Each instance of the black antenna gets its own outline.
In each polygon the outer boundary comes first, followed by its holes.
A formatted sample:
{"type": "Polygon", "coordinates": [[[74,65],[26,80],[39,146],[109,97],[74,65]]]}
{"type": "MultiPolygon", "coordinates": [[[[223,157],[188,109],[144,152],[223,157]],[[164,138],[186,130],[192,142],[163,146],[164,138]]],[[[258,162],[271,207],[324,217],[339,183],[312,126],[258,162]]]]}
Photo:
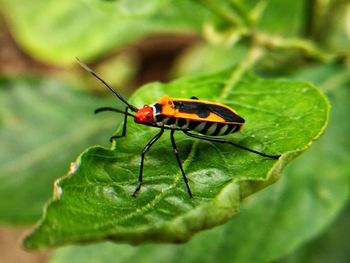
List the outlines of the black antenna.
{"type": "Polygon", "coordinates": [[[104,111],[110,111],[120,113],[124,115],[127,114],[125,115],[130,116],[134,118],[135,118],[135,115],[132,114],[128,112],[120,110],[115,108],[109,107],[103,107],[95,109],[94,113],[96,114],[104,111]]]}
{"type": "Polygon", "coordinates": [[[139,109],[134,106],[130,104],[115,90],[105,81],[95,72],[87,65],[83,62],[77,57],[76,58],[76,59],[81,66],[87,71],[89,72],[95,77],[99,80],[112,92],[123,102],[129,107],[132,111],[137,112],[139,109]]]}

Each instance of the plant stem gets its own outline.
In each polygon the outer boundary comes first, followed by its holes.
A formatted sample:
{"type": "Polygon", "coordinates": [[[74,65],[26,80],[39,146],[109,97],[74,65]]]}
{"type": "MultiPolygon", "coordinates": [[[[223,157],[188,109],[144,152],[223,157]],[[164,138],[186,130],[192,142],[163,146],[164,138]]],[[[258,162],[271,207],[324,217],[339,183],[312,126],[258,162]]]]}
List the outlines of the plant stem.
{"type": "Polygon", "coordinates": [[[305,7],[305,20],[304,29],[302,33],[304,37],[312,38],[314,34],[315,26],[315,17],[316,1],[318,0],[306,0],[305,7]]]}
{"type": "Polygon", "coordinates": [[[250,26],[252,24],[252,20],[250,17],[249,13],[244,5],[236,0],[230,0],[229,3],[233,10],[241,17],[243,21],[246,26],[250,26]]]}
{"type": "MultiPolygon", "coordinates": [[[[235,0],[230,0],[229,4],[231,8],[221,4],[214,0],[191,0],[196,1],[228,23],[240,29],[243,37],[251,40],[252,46],[251,50],[257,50],[257,45],[262,50],[267,48],[274,49],[298,50],[303,52],[307,56],[313,59],[323,62],[331,62],[341,57],[338,55],[327,52],[321,49],[313,42],[309,40],[301,38],[286,38],[276,35],[272,35],[262,32],[256,31],[254,27],[255,20],[254,16],[260,16],[268,1],[262,1],[257,4],[255,8],[255,12],[251,11],[250,13],[246,10],[245,6],[235,0]]],[[[306,12],[307,20],[306,18],[305,30],[304,34],[313,37],[316,33],[316,19],[321,11],[317,9],[323,6],[322,13],[329,0],[308,0],[308,4],[306,12]]],[[[336,2],[343,3],[344,0],[336,0],[336,2]]]]}
{"type": "Polygon", "coordinates": [[[253,36],[254,39],[257,44],[267,48],[288,49],[295,49],[299,50],[303,52],[308,56],[314,59],[324,62],[329,62],[335,59],[337,57],[334,55],[326,52],[320,49],[312,42],[305,39],[297,38],[285,38],[280,36],[272,35],[267,34],[262,32],[256,32],[253,36]]]}
{"type": "Polygon", "coordinates": [[[216,1],[210,0],[192,0],[198,2],[209,10],[214,13],[227,22],[235,26],[239,27],[243,27],[244,25],[240,17],[235,14],[236,13],[231,12],[229,8],[225,8],[225,6],[221,5],[216,1]]]}
{"type": "MultiPolygon", "coordinates": [[[[253,67],[259,60],[263,55],[264,53],[264,49],[257,45],[253,43],[246,56],[237,67],[235,67],[228,80],[222,93],[221,97],[225,96],[222,94],[228,94],[229,92],[241,78],[244,73],[253,68],[253,67]]],[[[225,98],[220,98],[223,99],[225,98]]]]}

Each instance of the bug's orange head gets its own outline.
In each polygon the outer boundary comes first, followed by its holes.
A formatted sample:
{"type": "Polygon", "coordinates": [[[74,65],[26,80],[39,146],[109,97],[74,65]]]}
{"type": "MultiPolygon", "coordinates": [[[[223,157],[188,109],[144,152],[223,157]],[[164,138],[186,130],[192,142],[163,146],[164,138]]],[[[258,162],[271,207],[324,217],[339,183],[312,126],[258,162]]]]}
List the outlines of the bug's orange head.
{"type": "Polygon", "coordinates": [[[134,121],[137,123],[149,123],[153,122],[154,118],[153,108],[147,105],[145,105],[145,106],[138,110],[135,115],[134,121]]]}

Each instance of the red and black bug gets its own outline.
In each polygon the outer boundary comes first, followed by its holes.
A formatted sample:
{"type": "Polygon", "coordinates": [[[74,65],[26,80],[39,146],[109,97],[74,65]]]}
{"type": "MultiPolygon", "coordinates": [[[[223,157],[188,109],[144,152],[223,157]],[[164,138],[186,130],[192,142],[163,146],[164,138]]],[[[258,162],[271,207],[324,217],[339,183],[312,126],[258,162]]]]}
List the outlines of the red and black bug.
{"type": "Polygon", "coordinates": [[[238,131],[243,127],[245,120],[239,116],[237,112],[225,105],[208,101],[200,100],[194,96],[189,99],[175,99],[168,96],[163,96],[155,103],[151,105],[145,105],[140,109],[130,104],[115,90],[84,63],[77,59],[81,66],[89,72],[100,81],[124,103],[126,107],[124,111],[114,108],[108,107],[96,108],[95,113],[106,111],[112,111],[124,114],[123,130],[121,135],[111,137],[111,141],[118,138],[124,137],[126,134],[127,116],[133,117],[135,122],[141,124],[161,129],[145,146],[141,154],[141,158],[139,176],[139,182],[132,196],[135,197],[141,188],[143,177],[143,168],[145,155],[154,143],[161,137],[165,130],[170,130],[170,138],[174,152],[190,197],[193,197],[179,156],[174,136],[175,131],[180,131],[191,137],[208,141],[222,143],[226,143],[261,156],[273,159],[278,159],[281,155],[271,155],[256,151],[219,137],[214,137],[227,135],[238,131]],[[131,114],[129,110],[136,113],[131,114]]]}

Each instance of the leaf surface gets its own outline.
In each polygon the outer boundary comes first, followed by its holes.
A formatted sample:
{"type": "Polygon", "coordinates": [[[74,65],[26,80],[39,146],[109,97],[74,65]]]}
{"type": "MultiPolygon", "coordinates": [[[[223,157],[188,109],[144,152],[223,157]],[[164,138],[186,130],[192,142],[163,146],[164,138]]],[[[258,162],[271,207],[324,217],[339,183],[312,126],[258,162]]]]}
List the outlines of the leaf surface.
{"type": "Polygon", "coordinates": [[[155,83],[149,84],[138,90],[130,101],[137,106],[153,103],[154,99],[166,94],[172,97],[185,98],[196,96],[202,99],[224,103],[236,109],[246,120],[246,125],[242,132],[226,137],[240,144],[270,154],[284,154],[278,161],[262,157],[230,146],[195,140],[179,133],[175,135],[180,154],[194,198],[189,198],[168,138],[166,134],[151,149],[145,160],[144,173],[144,183],[136,199],[131,196],[137,184],[141,149],[159,130],[129,122],[126,138],[118,139],[112,149],[106,149],[98,146],[87,149],[73,165],[68,175],[56,182],[54,196],[47,208],[39,225],[25,240],[25,247],[32,249],[69,243],[105,239],[136,244],[149,241],[158,242],[184,242],[197,232],[225,222],[237,212],[242,199],[277,180],[283,167],[308,147],[322,133],[328,118],[328,103],[324,96],[310,84],[299,81],[262,79],[249,74],[243,74],[239,68],[216,74],[179,79],[168,84],[155,83]]]}
{"type": "MultiPolygon", "coordinates": [[[[239,263],[262,262],[271,262],[285,255],[321,233],[336,217],[349,199],[349,169],[350,145],[345,135],[350,133],[350,124],[344,121],[349,113],[347,83],[344,69],[326,66],[303,71],[296,77],[312,81],[328,90],[327,94],[333,106],[327,131],[308,151],[303,154],[288,167],[280,180],[274,185],[247,198],[242,205],[240,213],[225,225],[200,233],[187,243],[182,245],[144,245],[136,247],[125,245],[118,245],[107,242],[85,246],[67,246],[56,250],[53,255],[51,263],[72,262],[111,262],[115,263],[144,262],[177,262],[180,256],[182,262],[234,262],[239,263]]],[[[332,231],[322,238],[322,243],[317,243],[307,247],[307,251],[302,250],[298,255],[293,254],[286,262],[336,262],[346,258],[348,239],[345,231],[349,228],[348,212],[337,222],[337,232],[332,231]],[[338,239],[343,234],[344,238],[338,239]]]]}

